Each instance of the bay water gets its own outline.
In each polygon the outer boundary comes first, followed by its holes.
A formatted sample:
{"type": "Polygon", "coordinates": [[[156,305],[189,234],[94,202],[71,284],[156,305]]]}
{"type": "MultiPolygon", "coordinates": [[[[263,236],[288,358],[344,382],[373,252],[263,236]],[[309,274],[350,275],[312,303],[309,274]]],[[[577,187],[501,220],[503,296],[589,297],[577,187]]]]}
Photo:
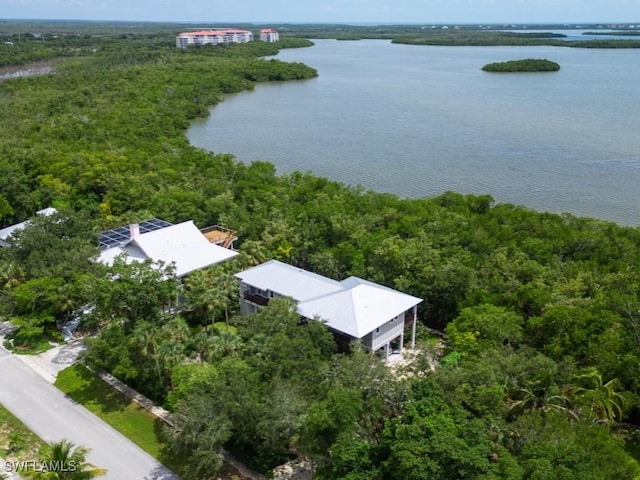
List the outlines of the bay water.
{"type": "Polygon", "coordinates": [[[541,211],[564,212],[638,226],[640,217],[640,49],[586,49],[555,47],[449,47],[398,45],[382,40],[341,41],[316,39],[314,47],[283,50],[276,58],[289,62],[302,62],[319,70],[318,79],[257,85],[255,90],[233,95],[212,109],[210,118],[194,121],[187,133],[192,145],[218,153],[231,153],[244,162],[259,160],[272,162],[280,172],[307,171],[346,183],[406,197],[432,196],[447,191],[492,195],[496,201],[520,204],[541,211]],[[561,64],[560,72],[503,74],[482,72],[481,67],[488,63],[526,58],[545,58],[561,64]]]}

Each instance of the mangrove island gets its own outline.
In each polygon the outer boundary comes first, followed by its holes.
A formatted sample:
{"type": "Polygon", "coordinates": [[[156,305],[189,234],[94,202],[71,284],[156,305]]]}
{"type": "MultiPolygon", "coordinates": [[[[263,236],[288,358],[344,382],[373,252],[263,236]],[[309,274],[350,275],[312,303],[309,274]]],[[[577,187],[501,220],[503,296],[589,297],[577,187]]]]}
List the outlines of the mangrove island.
{"type": "Polygon", "coordinates": [[[482,71],[493,72],[543,72],[560,71],[560,65],[552,61],[545,59],[524,59],[522,60],[517,60],[502,62],[491,63],[482,67],[482,71]]]}

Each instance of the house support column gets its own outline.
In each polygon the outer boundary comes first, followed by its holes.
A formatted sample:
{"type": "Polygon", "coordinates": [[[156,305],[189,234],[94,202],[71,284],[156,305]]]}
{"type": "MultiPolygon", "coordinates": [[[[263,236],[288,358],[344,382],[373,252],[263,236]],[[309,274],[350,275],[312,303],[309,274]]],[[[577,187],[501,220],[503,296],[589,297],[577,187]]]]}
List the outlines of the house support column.
{"type": "Polygon", "coordinates": [[[414,349],[415,347],[416,326],[417,321],[417,305],[413,307],[413,316],[414,318],[412,326],[411,339],[411,348],[414,349]]]}

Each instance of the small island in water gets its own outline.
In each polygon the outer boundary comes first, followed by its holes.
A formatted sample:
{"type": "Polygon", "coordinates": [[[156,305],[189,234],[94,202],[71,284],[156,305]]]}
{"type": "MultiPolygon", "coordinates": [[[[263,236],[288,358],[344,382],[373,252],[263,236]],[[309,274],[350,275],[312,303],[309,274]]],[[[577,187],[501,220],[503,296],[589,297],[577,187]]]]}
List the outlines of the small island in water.
{"type": "Polygon", "coordinates": [[[552,61],[545,59],[525,59],[521,60],[517,60],[493,63],[488,64],[482,67],[482,71],[493,72],[548,72],[560,70],[560,65],[552,61]]]}

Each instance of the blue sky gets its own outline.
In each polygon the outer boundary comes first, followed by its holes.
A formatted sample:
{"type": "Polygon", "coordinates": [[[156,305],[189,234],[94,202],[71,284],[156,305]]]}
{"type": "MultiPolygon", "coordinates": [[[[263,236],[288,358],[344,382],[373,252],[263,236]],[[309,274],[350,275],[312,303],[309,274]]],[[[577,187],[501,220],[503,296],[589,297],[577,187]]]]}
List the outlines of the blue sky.
{"type": "Polygon", "coordinates": [[[524,23],[542,22],[546,23],[629,22],[640,23],[640,0],[282,0],[54,0],[0,0],[0,18],[61,19],[190,22],[204,23],[235,22],[280,23],[290,22],[401,23],[524,23]]]}

